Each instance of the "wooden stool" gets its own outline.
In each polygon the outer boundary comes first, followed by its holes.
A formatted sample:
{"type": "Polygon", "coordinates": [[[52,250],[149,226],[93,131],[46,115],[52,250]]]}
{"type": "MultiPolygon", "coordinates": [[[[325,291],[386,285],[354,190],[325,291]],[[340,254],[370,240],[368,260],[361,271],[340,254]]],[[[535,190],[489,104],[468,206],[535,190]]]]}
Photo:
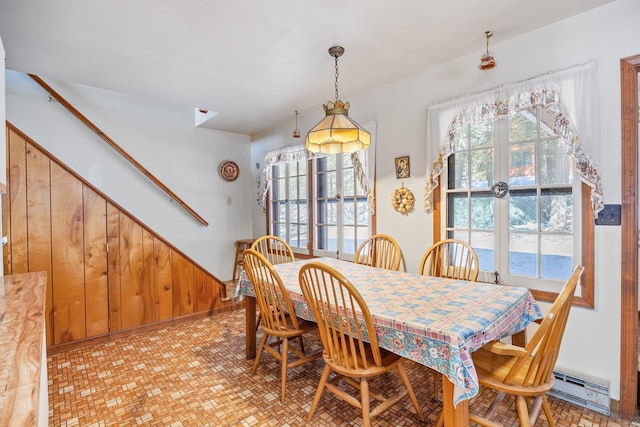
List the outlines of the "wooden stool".
{"type": "Polygon", "coordinates": [[[254,241],[254,239],[243,239],[235,241],[236,251],[235,255],[234,264],[233,275],[232,280],[237,280],[236,275],[239,274],[242,268],[242,254],[245,250],[250,248],[254,241]]]}

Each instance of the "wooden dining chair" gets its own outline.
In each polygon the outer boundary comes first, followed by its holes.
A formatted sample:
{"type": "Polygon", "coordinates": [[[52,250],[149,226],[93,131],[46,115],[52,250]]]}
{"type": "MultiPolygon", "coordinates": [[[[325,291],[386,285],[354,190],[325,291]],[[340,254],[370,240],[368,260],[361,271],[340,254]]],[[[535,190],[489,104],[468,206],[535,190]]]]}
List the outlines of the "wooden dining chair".
{"type": "Polygon", "coordinates": [[[306,420],[311,421],[323,391],[327,389],[343,400],[362,411],[363,426],[369,427],[371,418],[375,417],[407,395],[411,400],[420,420],[424,419],[404,367],[402,357],[379,347],[372,317],[366,303],[358,291],[344,276],[334,269],[321,263],[313,262],[304,265],[298,273],[302,292],[317,323],[322,344],[324,348],[323,357],[326,364],[306,420]],[[395,368],[405,388],[391,397],[386,398],[380,394],[369,390],[369,379],[383,374],[395,368]],[[336,384],[342,379],[347,386],[355,387],[360,393],[360,401],[336,384]],[[376,406],[370,409],[370,397],[381,402],[376,406]],[[337,375],[329,381],[332,370],[337,375]]]}
{"type": "Polygon", "coordinates": [[[542,409],[550,426],[555,427],[555,422],[545,394],[551,389],[555,381],[553,371],[559,352],[575,289],[585,267],[578,265],[575,269],[546,315],[542,320],[530,341],[523,347],[497,342],[491,342],[472,354],[480,385],[492,389],[497,392],[495,399],[483,416],[470,414],[470,421],[485,426],[497,425],[489,420],[507,394],[515,396],[515,404],[520,426],[530,427],[535,424],[542,409]]]}
{"type": "Polygon", "coordinates": [[[261,254],[273,265],[295,261],[295,256],[289,244],[279,237],[271,235],[264,235],[253,242],[251,248],[261,254]]]}
{"type": "MultiPolygon", "coordinates": [[[[264,256],[270,264],[275,265],[283,263],[296,261],[293,251],[286,241],[279,237],[271,235],[264,235],[257,239],[252,243],[251,248],[264,256]]],[[[258,315],[256,326],[259,326],[262,318],[261,314],[258,315]]]]}
{"type": "Polygon", "coordinates": [[[285,401],[287,370],[321,357],[321,351],[309,356],[305,355],[302,335],[315,330],[317,327],[315,323],[296,318],[291,301],[280,277],[265,257],[255,250],[249,249],[243,253],[243,262],[247,276],[253,287],[261,316],[263,335],[252,370],[254,375],[264,350],[265,350],[281,362],[281,403],[285,401]],[[289,346],[289,341],[295,338],[299,340],[300,349],[289,346]],[[289,362],[289,352],[293,353],[298,359],[289,362]],[[268,343],[269,337],[275,337],[274,342],[268,343]]]}
{"type": "Polygon", "coordinates": [[[398,271],[402,258],[402,252],[397,242],[390,236],[382,234],[377,234],[370,237],[366,240],[357,248],[354,259],[354,263],[391,270],[398,271]]]}
{"type": "MultiPolygon", "coordinates": [[[[472,247],[464,241],[453,239],[447,239],[437,242],[429,247],[423,256],[419,268],[419,274],[431,276],[458,279],[472,281],[476,280],[479,273],[479,264],[477,255],[472,247]]],[[[440,374],[433,370],[433,398],[440,399],[441,390],[440,383],[440,374]]]]}
{"type": "Polygon", "coordinates": [[[463,241],[454,239],[447,239],[435,243],[424,254],[419,267],[419,274],[426,275],[472,281],[476,281],[479,271],[479,264],[477,255],[473,248],[467,243],[463,241]]]}

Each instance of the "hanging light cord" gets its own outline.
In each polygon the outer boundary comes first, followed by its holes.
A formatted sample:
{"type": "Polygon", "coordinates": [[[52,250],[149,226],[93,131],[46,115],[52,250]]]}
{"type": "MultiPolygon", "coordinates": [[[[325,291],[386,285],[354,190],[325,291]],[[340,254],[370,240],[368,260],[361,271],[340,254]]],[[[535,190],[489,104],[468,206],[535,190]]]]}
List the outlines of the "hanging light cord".
{"type": "Polygon", "coordinates": [[[491,31],[487,31],[485,32],[486,38],[486,51],[488,54],[489,50],[488,48],[489,44],[489,38],[493,36],[493,33],[491,31]]]}
{"type": "Polygon", "coordinates": [[[337,105],[337,103],[339,98],[338,85],[338,79],[339,75],[338,66],[338,55],[334,55],[335,61],[335,100],[337,105]]]}

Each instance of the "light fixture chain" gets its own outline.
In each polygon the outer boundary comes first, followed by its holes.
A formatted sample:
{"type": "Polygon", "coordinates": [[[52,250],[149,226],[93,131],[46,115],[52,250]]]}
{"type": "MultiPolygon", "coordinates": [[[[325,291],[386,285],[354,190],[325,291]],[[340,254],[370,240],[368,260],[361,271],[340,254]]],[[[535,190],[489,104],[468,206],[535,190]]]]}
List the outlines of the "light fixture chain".
{"type": "Polygon", "coordinates": [[[336,105],[339,98],[338,85],[338,79],[339,75],[338,66],[338,55],[335,55],[335,97],[336,105]]]}

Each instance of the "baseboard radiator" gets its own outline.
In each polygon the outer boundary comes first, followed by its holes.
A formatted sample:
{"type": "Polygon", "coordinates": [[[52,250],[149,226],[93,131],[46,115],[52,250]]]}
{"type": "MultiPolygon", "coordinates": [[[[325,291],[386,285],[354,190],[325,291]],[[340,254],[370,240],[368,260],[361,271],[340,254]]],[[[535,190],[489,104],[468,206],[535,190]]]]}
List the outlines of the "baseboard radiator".
{"type": "Polygon", "coordinates": [[[548,395],[556,397],[608,416],[610,411],[609,381],[593,377],[579,373],[563,368],[555,368],[554,373],[556,381],[554,386],[548,395]]]}

